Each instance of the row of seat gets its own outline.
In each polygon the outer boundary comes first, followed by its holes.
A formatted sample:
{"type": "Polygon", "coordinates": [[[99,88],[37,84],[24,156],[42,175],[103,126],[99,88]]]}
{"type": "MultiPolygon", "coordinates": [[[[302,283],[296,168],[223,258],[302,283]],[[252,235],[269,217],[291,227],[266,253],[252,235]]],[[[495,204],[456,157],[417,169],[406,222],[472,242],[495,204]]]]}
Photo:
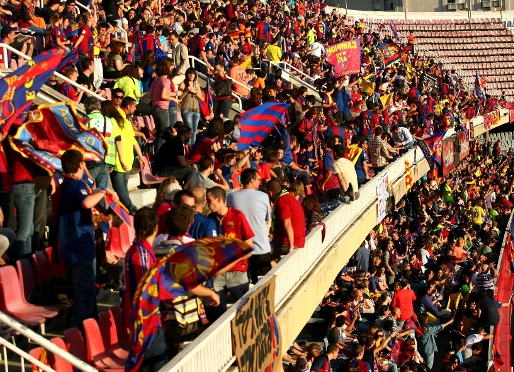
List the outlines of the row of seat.
{"type": "Polygon", "coordinates": [[[471,18],[470,20],[464,19],[401,19],[396,19],[392,20],[395,25],[455,25],[478,24],[503,24],[501,18],[471,18]]]}
{"type": "Polygon", "coordinates": [[[512,48],[498,49],[491,49],[487,50],[481,49],[470,49],[452,50],[448,48],[449,47],[444,48],[440,46],[432,46],[432,52],[438,53],[442,57],[448,57],[463,58],[464,56],[481,57],[487,57],[487,60],[480,59],[483,62],[498,62],[510,62],[514,61],[514,55],[512,55],[512,48]]]}
{"type": "Polygon", "coordinates": [[[444,24],[440,25],[436,24],[422,25],[402,25],[394,26],[398,29],[402,31],[412,31],[416,33],[429,30],[434,31],[442,32],[443,31],[471,31],[480,30],[489,31],[504,30],[504,24],[489,24],[483,23],[481,24],[444,24]]]}
{"type": "MultiPolygon", "coordinates": [[[[78,328],[71,328],[64,331],[64,339],[57,337],[51,339],[51,342],[66,351],[72,354],[79,359],[91,365],[100,371],[124,371],[125,362],[128,356],[130,348],[130,342],[128,334],[122,324],[122,315],[120,306],[115,306],[104,312],[99,313],[98,318],[98,322],[94,319],[87,319],[83,321],[84,331],[84,336],[78,328]]],[[[73,372],[74,370],[71,363],[49,352],[48,361],[51,367],[58,372],[73,372]]],[[[28,352],[38,360],[41,353],[41,348],[39,347],[28,352]]],[[[34,370],[39,370],[34,364],[32,366],[34,370]]]]}

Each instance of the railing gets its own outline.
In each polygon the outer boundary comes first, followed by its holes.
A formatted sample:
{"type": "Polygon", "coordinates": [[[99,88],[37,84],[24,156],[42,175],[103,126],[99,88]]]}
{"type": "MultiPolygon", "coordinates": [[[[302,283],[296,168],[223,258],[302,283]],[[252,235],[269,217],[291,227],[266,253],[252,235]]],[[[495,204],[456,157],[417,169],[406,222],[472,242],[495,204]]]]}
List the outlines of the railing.
{"type": "MultiPolygon", "coordinates": [[[[70,79],[61,74],[57,72],[54,72],[54,76],[58,78],[67,82],[75,88],[83,91],[89,95],[93,96],[97,98],[103,102],[105,98],[88,89],[83,86],[78,84],[70,79]]],[[[8,50],[17,55],[27,60],[32,60],[32,58],[19,51],[15,49],[12,46],[5,44],[2,45],[3,51],[3,60],[8,62],[10,65],[10,59],[8,59],[8,50]]]]}
{"type": "MultiPolygon", "coordinates": [[[[78,358],[72,354],[67,352],[35,332],[29,328],[13,319],[6,314],[0,311],[0,321],[6,324],[7,326],[23,335],[33,342],[46,349],[46,351],[60,357],[74,366],[78,371],[93,372],[98,372],[98,370],[78,358]]],[[[36,365],[41,369],[47,372],[55,372],[54,370],[41,362],[23,350],[1,337],[0,338],[0,344],[5,348],[9,349],[21,357],[21,370],[25,371],[24,365],[26,360],[31,363],[36,365]]],[[[8,371],[8,362],[6,353],[4,348],[4,356],[5,370],[8,371]]]]}
{"type": "MultiPolygon", "coordinates": [[[[290,64],[285,62],[281,62],[269,61],[271,66],[272,65],[283,70],[283,65],[286,65],[288,70],[289,69],[295,71],[310,81],[312,80],[312,77],[311,77],[295,67],[290,64]]],[[[285,72],[290,76],[288,77],[295,77],[300,80],[302,84],[311,89],[317,92],[318,90],[317,88],[308,82],[304,79],[301,79],[297,76],[288,72],[284,71],[285,72]]]]}
{"type": "Polygon", "coordinates": [[[80,3],[80,1],[78,1],[76,2],[76,6],[77,6],[83,9],[87,12],[88,12],[92,11],[86,6],[80,3]]]}
{"type": "MultiPolygon", "coordinates": [[[[290,253],[283,259],[242,298],[239,303],[244,303],[253,292],[268,281],[272,276],[276,276],[275,298],[276,310],[280,309],[303,280],[316,267],[316,263],[332,248],[338,248],[334,244],[360,216],[376,202],[377,198],[376,193],[377,179],[388,172],[389,180],[393,182],[402,177],[405,171],[405,159],[409,160],[413,177],[416,173],[417,164],[425,160],[420,149],[416,148],[411,150],[393,163],[385,170],[359,189],[360,197],[349,204],[342,204],[324,220],[325,226],[325,240],[322,239],[323,226],[316,227],[307,237],[305,247],[301,249],[297,249],[290,253]]],[[[219,319],[164,367],[160,371],[173,372],[204,371],[224,371],[234,362],[231,337],[231,321],[237,312],[238,304],[235,304],[219,319]]]]}
{"type": "MultiPolygon", "coordinates": [[[[202,64],[208,70],[205,62],[193,56],[189,56],[189,57],[191,61],[191,65],[194,69],[196,63],[202,64]]],[[[234,92],[232,92],[232,97],[236,99],[238,101],[240,109],[242,110],[243,109],[241,96],[234,92]]],[[[239,82],[232,79],[232,82],[236,84],[241,86],[246,89],[252,89],[250,88],[245,86],[239,82]]],[[[205,75],[197,70],[197,74],[198,74],[205,79],[210,79],[210,77],[205,75]]]]}

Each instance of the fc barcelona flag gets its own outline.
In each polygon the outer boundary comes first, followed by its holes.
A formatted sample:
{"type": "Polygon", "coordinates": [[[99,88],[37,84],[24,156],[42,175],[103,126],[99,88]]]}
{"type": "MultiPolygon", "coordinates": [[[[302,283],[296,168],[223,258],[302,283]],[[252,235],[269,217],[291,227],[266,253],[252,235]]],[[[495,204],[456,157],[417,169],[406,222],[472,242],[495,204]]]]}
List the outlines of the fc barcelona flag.
{"type": "Polygon", "coordinates": [[[401,55],[401,51],[399,46],[396,44],[392,42],[384,42],[378,46],[379,51],[383,58],[383,62],[385,66],[386,67],[387,67],[400,59],[401,55]]]}
{"type": "Polygon", "coordinates": [[[280,123],[284,123],[286,115],[288,111],[289,104],[272,102],[269,102],[256,107],[243,113],[240,118],[241,134],[237,146],[238,150],[243,150],[247,149],[251,146],[259,146],[275,126],[280,123]]]}
{"type": "Polygon", "coordinates": [[[14,149],[26,157],[31,159],[51,173],[62,170],[60,158],[67,149],[76,149],[82,153],[85,161],[103,161],[107,145],[105,140],[97,130],[88,128],[79,118],[74,106],[73,102],[53,104],[41,105],[37,108],[39,112],[36,118],[20,126],[15,135],[9,138],[14,149]]]}
{"type": "Polygon", "coordinates": [[[210,81],[210,78],[207,78],[207,80],[205,92],[205,100],[201,102],[200,103],[200,110],[203,117],[205,118],[209,116],[211,111],[213,108],[213,98],[210,81]]]}
{"type": "Polygon", "coordinates": [[[14,123],[21,124],[25,117],[24,113],[31,105],[42,86],[53,74],[59,67],[64,56],[64,52],[53,49],[45,52],[28,61],[25,65],[9,74],[0,80],[0,128],[3,133],[8,133],[10,126],[14,123]]]}
{"type": "Polygon", "coordinates": [[[174,253],[157,261],[141,280],[137,288],[132,307],[132,313],[131,317],[133,326],[131,330],[132,347],[126,362],[125,371],[130,372],[138,371],[146,351],[152,345],[160,322],[159,309],[160,300],[172,300],[180,296],[184,296],[199,285],[215,275],[229,270],[240,259],[248,257],[252,250],[249,245],[240,240],[223,237],[217,238],[203,238],[176,248],[174,253]]]}
{"type": "Polygon", "coordinates": [[[417,145],[419,146],[433,171],[436,167],[436,163],[441,166],[442,158],[442,141],[447,131],[443,131],[433,135],[423,140],[416,141],[417,145]]]}

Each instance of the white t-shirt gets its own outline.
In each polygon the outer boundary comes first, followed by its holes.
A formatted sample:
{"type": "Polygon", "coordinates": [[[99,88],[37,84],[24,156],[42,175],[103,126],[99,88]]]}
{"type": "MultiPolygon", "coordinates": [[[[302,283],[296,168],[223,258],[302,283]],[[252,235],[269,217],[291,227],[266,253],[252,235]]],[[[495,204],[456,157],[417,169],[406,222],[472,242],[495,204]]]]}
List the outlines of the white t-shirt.
{"type": "Polygon", "coordinates": [[[341,174],[343,179],[348,186],[351,185],[354,193],[358,191],[358,182],[357,175],[354,164],[349,160],[345,158],[339,158],[333,165],[333,170],[334,174],[341,174]]]}
{"type": "Polygon", "coordinates": [[[318,58],[322,58],[320,57],[325,54],[325,50],[322,44],[316,41],[308,47],[311,49],[309,50],[313,51],[312,55],[318,58]]]}

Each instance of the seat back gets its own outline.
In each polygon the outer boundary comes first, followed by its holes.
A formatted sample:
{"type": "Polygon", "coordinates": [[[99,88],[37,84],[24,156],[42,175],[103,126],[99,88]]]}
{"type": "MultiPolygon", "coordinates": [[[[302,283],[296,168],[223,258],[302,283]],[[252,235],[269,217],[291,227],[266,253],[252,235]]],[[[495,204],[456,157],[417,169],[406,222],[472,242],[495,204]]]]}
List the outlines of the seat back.
{"type": "MultiPolygon", "coordinates": [[[[69,362],[54,354],[51,354],[50,359],[53,369],[59,372],[74,372],[73,365],[69,362]]],[[[67,347],[63,339],[59,337],[51,338],[52,343],[60,348],[68,353],[67,347]]]]}
{"type": "Polygon", "coordinates": [[[58,276],[64,278],[68,278],[68,276],[66,272],[66,267],[64,264],[60,263],[54,263],[53,256],[53,249],[52,247],[48,247],[42,252],[44,252],[48,262],[51,272],[51,276],[58,276]]]}
{"type": "Polygon", "coordinates": [[[103,342],[106,349],[110,349],[118,346],[118,338],[116,326],[113,314],[109,311],[105,311],[98,314],[99,319],[98,323],[100,328],[103,342]]]}
{"type": "Polygon", "coordinates": [[[108,310],[112,315],[115,322],[117,333],[118,343],[124,348],[130,347],[130,342],[129,335],[126,329],[123,325],[122,315],[122,311],[120,306],[113,306],[108,310]]]}
{"type": "Polygon", "coordinates": [[[19,281],[21,286],[25,301],[28,303],[34,292],[34,289],[36,285],[36,281],[32,265],[28,259],[21,259],[16,262],[19,281]]]}
{"type": "Polygon", "coordinates": [[[106,352],[99,326],[96,320],[92,318],[90,318],[83,321],[84,330],[87,356],[87,361],[92,362],[94,361],[96,356],[103,354],[106,352]]]}
{"type": "Polygon", "coordinates": [[[52,274],[51,270],[46,254],[43,252],[37,252],[31,256],[31,260],[34,267],[34,271],[36,276],[37,283],[41,284],[46,280],[50,279],[52,274]]]}
{"type": "Polygon", "coordinates": [[[65,339],[66,346],[70,353],[83,361],[87,362],[87,353],[84,339],[81,332],[78,328],[70,328],[63,332],[65,339]]]}
{"type": "MultiPolygon", "coordinates": [[[[35,359],[40,360],[41,354],[41,347],[36,348],[32,349],[29,351],[29,355],[30,355],[35,358],[35,359]]],[[[35,371],[39,371],[39,367],[36,364],[32,363],[32,370],[35,371]]]]}
{"type": "Polygon", "coordinates": [[[0,301],[6,310],[13,310],[23,306],[25,303],[22,296],[22,291],[15,268],[12,266],[4,266],[0,268],[0,301]]]}
{"type": "Polygon", "coordinates": [[[158,184],[162,183],[166,178],[167,177],[158,177],[154,176],[151,172],[150,166],[148,161],[144,162],[144,166],[141,170],[141,176],[143,184],[147,185],[158,184]]]}

